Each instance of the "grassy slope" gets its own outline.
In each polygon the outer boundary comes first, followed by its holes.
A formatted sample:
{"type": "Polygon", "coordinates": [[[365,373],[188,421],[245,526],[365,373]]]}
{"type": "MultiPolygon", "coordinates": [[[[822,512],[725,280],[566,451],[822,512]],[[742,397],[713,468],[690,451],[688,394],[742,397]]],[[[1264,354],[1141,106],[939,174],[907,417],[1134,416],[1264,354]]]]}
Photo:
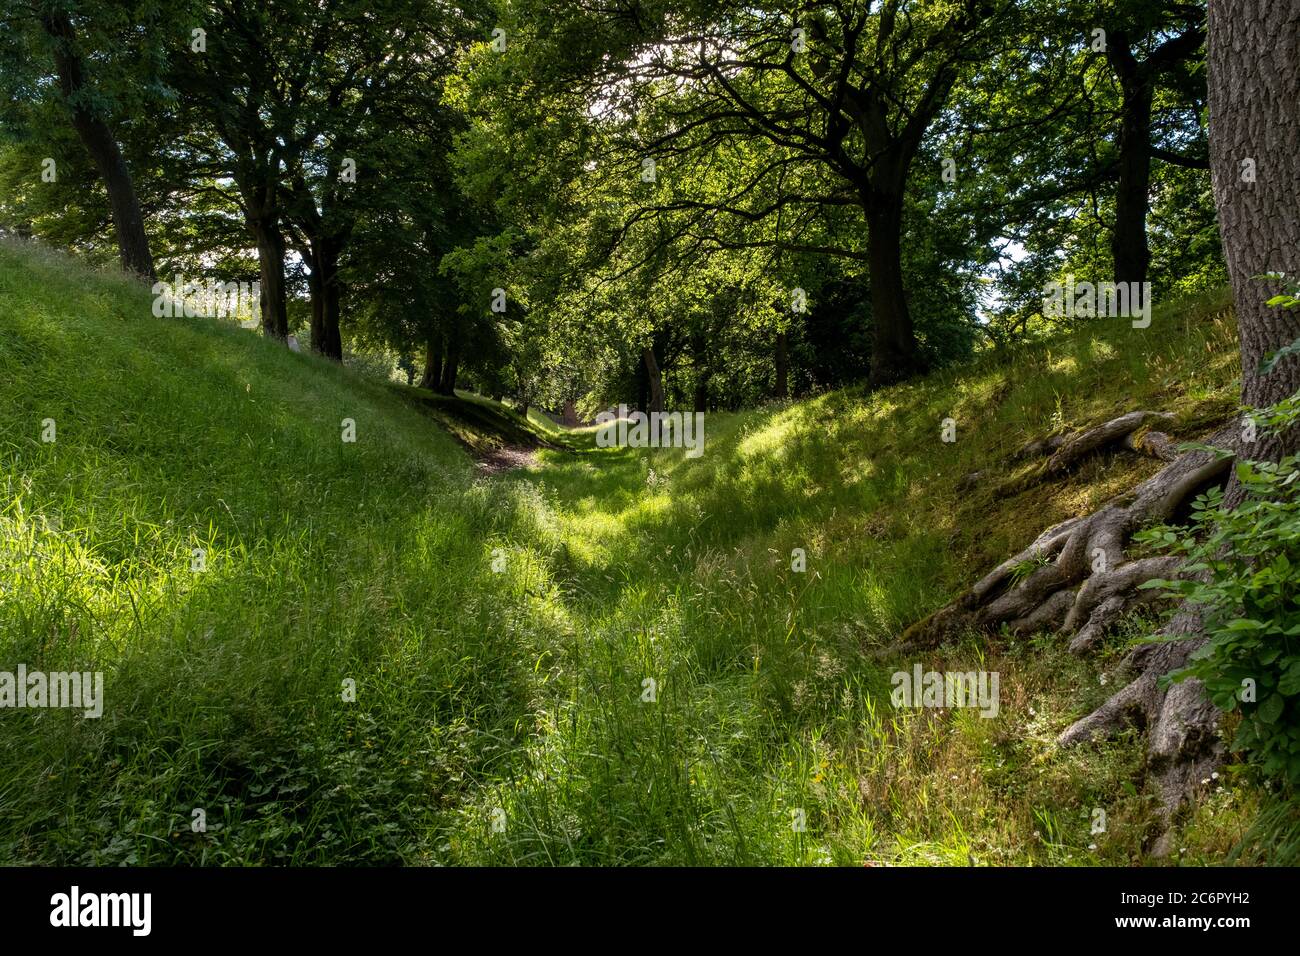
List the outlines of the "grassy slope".
{"type": "MultiPolygon", "coordinates": [[[[995,669],[1001,673],[1001,716],[895,712],[888,703],[889,672],[910,663],[866,655],[1056,519],[1092,506],[1156,467],[1133,456],[1100,457],[1071,478],[1000,501],[987,486],[959,495],[959,476],[998,465],[1026,438],[1140,406],[1174,410],[1186,437],[1233,413],[1233,327],[1221,300],[1160,312],[1148,331],[1113,322],[868,398],[854,390],[707,421],[705,456],[689,461],[678,451],[544,451],[540,468],[477,482],[468,455],[401,393],[215,322],[152,319],[141,290],[11,246],[0,246],[0,664],[105,670],[108,702],[99,722],[61,712],[0,714],[12,732],[0,736],[0,858],[48,862],[581,862],[594,863],[1133,862],[1152,819],[1136,739],[1068,755],[1051,751],[1054,733],[1107,694],[1097,670],[1119,656],[1121,635],[1100,661],[1076,662],[1050,640],[967,642],[923,659],[926,668],[995,669]],[[1107,809],[1108,833],[1088,833],[1093,807],[1107,809]],[[189,832],[191,808],[207,809],[208,833],[189,832]],[[939,442],[940,421],[957,419],[958,442],[939,442]],[[39,442],[43,418],[57,420],[58,442],[39,442]],[[342,418],[357,420],[357,443],[340,442],[342,418]],[[207,572],[190,571],[191,548],[206,548],[207,572]],[[789,570],[794,547],[808,551],[807,573],[789,570]],[[346,677],[357,681],[357,703],[339,699],[346,677]],[[641,702],[646,679],[656,680],[657,701],[641,702]]],[[[1185,861],[1217,861],[1236,837],[1254,797],[1234,783],[1200,809],[1185,835],[1185,861]]],[[[462,415],[463,441],[494,442],[462,415]]]]}
{"type": "Polygon", "coordinates": [[[543,445],[567,445],[567,435],[554,424],[523,417],[514,409],[471,393],[459,392],[456,397],[438,395],[416,387],[393,384],[391,388],[410,403],[435,420],[473,453],[480,454],[505,446],[533,448],[543,445]]]}
{"type": "Polygon", "coordinates": [[[7,712],[0,742],[0,857],[91,862],[392,860],[422,844],[442,806],[457,803],[492,750],[487,736],[507,737],[528,708],[529,665],[499,607],[502,582],[482,561],[495,503],[486,488],[474,488],[472,463],[451,438],[387,389],[308,356],[292,354],[228,324],[153,319],[144,289],[94,276],[69,262],[0,246],[0,578],[8,587],[0,611],[0,667],[104,669],[108,702],[103,720],[86,722],[67,713],[7,712]],[[189,831],[192,807],[206,809],[210,830],[202,841],[189,831]],[[356,705],[341,702],[342,680],[359,685],[356,705]],[[56,420],[57,442],[38,441],[46,417],[56,420]],[[206,550],[206,572],[190,571],[195,547],[206,550]],[[356,443],[341,441],[344,418],[356,421],[356,443]]]}

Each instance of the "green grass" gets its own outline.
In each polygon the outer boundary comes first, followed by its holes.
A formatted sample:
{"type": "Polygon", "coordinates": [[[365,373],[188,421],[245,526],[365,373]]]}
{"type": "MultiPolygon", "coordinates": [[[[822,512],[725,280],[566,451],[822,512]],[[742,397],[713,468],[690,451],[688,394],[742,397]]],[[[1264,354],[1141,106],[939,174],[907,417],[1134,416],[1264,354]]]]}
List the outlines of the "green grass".
{"type": "Polygon", "coordinates": [[[535,448],[540,446],[555,447],[577,447],[568,433],[541,415],[530,414],[526,420],[518,411],[473,393],[459,392],[454,397],[435,394],[427,390],[390,382],[390,389],[437,422],[473,453],[480,454],[505,446],[535,448]]]}
{"type": "MultiPolygon", "coordinates": [[[[893,638],[1052,522],[1095,505],[1157,467],[1133,455],[1100,456],[1068,479],[999,498],[993,485],[1016,474],[1008,455],[1030,437],[1143,406],[1175,411],[1179,436],[1192,438],[1234,413],[1234,329],[1224,296],[1158,311],[1150,330],[1101,321],[1066,338],[981,360],[872,397],[853,389],[740,414],[708,416],[705,455],[594,448],[591,429],[568,432],[470,396],[444,401],[374,381],[217,321],[153,319],[145,289],[20,245],[2,244],[0,264],[0,668],[104,670],[106,710],[98,721],[65,711],[0,711],[0,860],[29,863],[949,864],[1138,862],[1154,824],[1154,799],[1141,782],[1141,741],[1131,736],[1081,752],[1056,753],[1055,734],[1113,690],[1109,668],[1141,626],[1113,639],[1099,660],[1076,661],[1052,637],[967,639],[921,659],[927,669],[990,669],[1001,673],[1001,714],[990,720],[966,711],[895,711],[889,699],[893,638]],[[537,468],[480,479],[469,453],[502,443],[544,445],[537,468]],[[988,474],[973,491],[958,492],[957,480],[975,469],[988,474]],[[1107,834],[1089,834],[1096,807],[1107,810],[1107,834]],[[939,441],[945,417],[957,419],[957,443],[939,441]],[[191,832],[192,809],[206,810],[207,832],[191,832]],[[791,570],[792,549],[805,549],[807,571],[791,570]],[[356,442],[341,441],[343,418],[356,421],[356,442]],[[56,421],[57,441],[41,442],[43,420],[56,421]],[[193,549],[203,548],[207,570],[192,571],[193,549]]],[[[1241,780],[1226,785],[1190,819],[1182,861],[1222,862],[1250,824],[1260,797],[1241,780]]]]}

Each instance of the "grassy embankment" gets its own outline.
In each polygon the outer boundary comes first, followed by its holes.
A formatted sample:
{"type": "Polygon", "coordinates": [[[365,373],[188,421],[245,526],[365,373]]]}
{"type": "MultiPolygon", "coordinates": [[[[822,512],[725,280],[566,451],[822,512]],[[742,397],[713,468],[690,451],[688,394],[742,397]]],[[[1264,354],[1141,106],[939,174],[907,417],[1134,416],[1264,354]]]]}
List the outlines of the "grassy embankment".
{"type": "MultiPolygon", "coordinates": [[[[993,493],[1011,452],[1028,438],[1143,406],[1178,413],[1177,436],[1192,437],[1234,413],[1234,326],[1224,297],[1159,310],[1146,331],[1115,320],[870,396],[853,389],[740,414],[708,416],[704,457],[690,461],[679,451],[595,450],[590,436],[519,418],[483,400],[429,402],[219,321],[153,319],[147,289],[26,247],[0,244],[0,669],[104,670],[106,710],[98,721],[63,711],[0,711],[0,861],[50,863],[1026,863],[1135,863],[1154,822],[1154,799],[1140,781],[1141,743],[1135,737],[1068,754],[1053,750],[1054,735],[1114,689],[1113,667],[1138,624],[1089,661],[1072,659],[1052,637],[971,639],[922,658],[926,668],[999,671],[1001,713],[894,711],[888,674],[915,661],[878,655],[908,622],[932,610],[1055,520],[1092,508],[1158,467],[1126,452],[1094,458],[1073,476],[1008,497],[993,493]],[[466,449],[527,440],[527,428],[546,445],[535,468],[482,479],[466,449]],[[1093,807],[1107,809],[1108,833],[1089,834],[1093,807]],[[966,493],[956,481],[976,469],[992,477],[966,493]],[[958,442],[940,442],[941,419],[956,418],[958,442]],[[205,809],[207,833],[191,832],[193,808],[205,809]],[[806,550],[807,571],[791,570],[792,549],[806,550]],[[356,442],[342,441],[344,418],[355,421],[356,442]],[[41,441],[45,419],[55,420],[56,441],[41,441]]],[[[1228,775],[1184,831],[1182,862],[1220,862],[1249,822],[1257,795],[1228,775]]]]}

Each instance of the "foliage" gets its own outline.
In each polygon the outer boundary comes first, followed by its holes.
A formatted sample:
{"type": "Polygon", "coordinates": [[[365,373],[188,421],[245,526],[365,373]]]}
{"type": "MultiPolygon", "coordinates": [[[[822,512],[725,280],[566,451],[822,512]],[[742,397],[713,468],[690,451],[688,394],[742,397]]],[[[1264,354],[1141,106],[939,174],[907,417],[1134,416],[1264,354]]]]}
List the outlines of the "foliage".
{"type": "MultiPolygon", "coordinates": [[[[1236,375],[1234,330],[1213,299],[1158,313],[1151,330],[1098,322],[1057,340],[869,394],[858,388],[706,419],[706,454],[686,460],[679,450],[593,449],[590,430],[544,430],[538,466],[484,480],[457,443],[430,422],[411,392],[279,347],[227,322],[153,318],[147,290],[21,243],[0,246],[0,665],[105,671],[105,717],[23,711],[0,739],[0,859],[52,864],[818,864],[1135,863],[1154,812],[1151,793],[1133,785],[1142,749],[1133,739],[1061,755],[1051,742],[1061,726],[1108,695],[1089,662],[1024,641],[953,645],[926,656],[927,666],[1001,671],[1003,716],[895,713],[888,704],[889,673],[914,661],[864,655],[1048,523],[1112,496],[1154,464],[1134,456],[1011,500],[956,487],[959,475],[1005,463],[1007,448],[1044,432],[1059,408],[1069,421],[1091,420],[1130,400],[1194,416],[1230,403],[1236,375]],[[1104,845],[1090,836],[1088,812],[1104,804],[1112,822],[1104,845]],[[937,424],[950,413],[964,424],[959,444],[940,443],[937,424]],[[639,702],[646,676],[660,679],[657,705],[639,702]],[[340,443],[341,418],[357,421],[357,443],[340,443]],[[207,808],[208,832],[190,831],[192,808],[207,808]],[[57,442],[38,441],[44,417],[57,420],[57,442]],[[791,548],[807,549],[807,572],[791,571],[791,548]],[[343,678],[356,679],[356,703],[340,699],[343,678]],[[206,550],[206,572],[191,571],[192,548],[206,550]],[[806,810],[807,831],[792,830],[791,809],[806,810]]],[[[1186,860],[1220,860],[1243,808],[1207,809],[1186,860]]],[[[463,428],[511,414],[482,399],[493,416],[459,416],[463,428]]]]}
{"type": "MultiPolygon", "coordinates": [[[[1158,528],[1144,533],[1146,542],[1184,556],[1183,579],[1150,583],[1201,609],[1207,642],[1171,680],[1201,679],[1217,707],[1243,715],[1232,746],[1249,754],[1267,775],[1300,784],[1300,454],[1291,454],[1276,462],[1242,459],[1234,469],[1241,500],[1226,504],[1224,490],[1215,488],[1195,502],[1190,525],[1184,528],[1158,528]]],[[[1251,413],[1251,427],[1281,435],[1300,424],[1299,393],[1274,406],[1251,413]]],[[[1286,348],[1269,360],[1267,372],[1286,348]]],[[[1270,304],[1284,304],[1284,295],[1270,304]]]]}
{"type": "MultiPolygon", "coordinates": [[[[413,366],[457,350],[464,386],[557,409],[571,399],[586,410],[645,401],[644,347],[653,348],[670,406],[738,409],[764,403],[777,392],[778,350],[787,357],[789,391],[801,396],[859,381],[873,362],[877,319],[894,294],[871,286],[871,237],[896,228],[871,217],[896,203],[904,300],[915,331],[918,368],[960,362],[988,343],[1003,347],[1073,325],[1039,316],[1043,284],[1063,273],[1106,275],[1122,91],[1103,54],[1091,49],[1082,22],[1125,31],[1136,56],[1147,56],[1189,15],[1184,8],[1135,3],[955,2],[805,5],[667,2],[637,13],[622,6],[559,9],[545,2],[438,4],[427,0],[209,3],[198,0],[66,3],[91,66],[96,106],[116,133],[134,177],[160,272],[251,280],[260,273],[252,223],[272,221],[283,227],[290,327],[304,325],[324,285],[337,291],[345,350],[395,352],[413,366]],[[190,22],[207,27],[208,54],[192,50],[190,22]],[[507,290],[505,313],[486,308],[495,288],[507,290]],[[353,183],[339,176],[344,157],[357,164],[353,183]],[[869,99],[885,126],[863,121],[869,99]]],[[[0,109],[0,228],[110,261],[113,237],[106,195],[52,91],[49,41],[21,6],[7,16],[0,46],[0,83],[14,95],[0,109]],[[59,184],[39,182],[40,161],[58,158],[59,184]]],[[[1163,299],[1212,290],[1224,278],[1205,171],[1157,161],[1151,179],[1151,274],[1163,299]]],[[[1203,76],[1195,56],[1160,74],[1154,89],[1151,143],[1165,154],[1203,152],[1203,76]]]]}

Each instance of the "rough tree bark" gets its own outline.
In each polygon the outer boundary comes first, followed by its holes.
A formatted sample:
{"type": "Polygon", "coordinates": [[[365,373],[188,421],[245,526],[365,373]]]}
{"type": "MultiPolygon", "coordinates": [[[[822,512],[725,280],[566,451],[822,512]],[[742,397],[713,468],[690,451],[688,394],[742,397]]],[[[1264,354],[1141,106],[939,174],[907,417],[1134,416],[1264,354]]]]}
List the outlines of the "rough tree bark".
{"type": "MultiPolygon", "coordinates": [[[[1224,251],[1234,293],[1241,348],[1244,404],[1255,408],[1272,404],[1300,390],[1300,357],[1289,357],[1267,376],[1259,371],[1262,358],[1300,337],[1300,314],[1264,304],[1279,286],[1255,278],[1271,271],[1295,276],[1300,268],[1300,219],[1293,204],[1300,189],[1300,153],[1294,146],[1295,130],[1300,129],[1300,0],[1210,0],[1208,20],[1211,171],[1224,251]]],[[[1174,508],[1208,482],[1228,478],[1227,460],[1196,450],[1176,458],[1123,501],[1111,502],[1090,517],[1074,518],[1046,530],[1029,548],[992,572],[958,600],[913,628],[913,638],[939,635],[952,624],[980,626],[1005,621],[1013,626],[1078,628],[1072,648],[1086,651],[1107,623],[1122,613],[1135,582],[1169,575],[1173,564],[1162,558],[1123,562],[1126,536],[1146,522],[1167,519],[1174,508]],[[1086,554],[1101,554],[1104,559],[1077,588],[1086,554]],[[1016,582],[1014,575],[1028,560],[1036,568],[1016,582]]],[[[1098,709],[1073,723],[1057,739],[1062,747],[1093,741],[1133,722],[1147,731],[1147,771],[1159,790],[1165,829],[1152,848],[1157,856],[1170,852],[1176,813],[1222,757],[1216,711],[1198,680],[1186,680],[1162,690],[1159,679],[1183,665],[1206,641],[1197,607],[1181,607],[1160,633],[1170,641],[1139,646],[1127,659],[1136,676],[1098,709]]],[[[1255,460],[1275,460],[1297,450],[1297,431],[1245,441],[1234,424],[1218,431],[1207,443],[1255,460]]],[[[1241,493],[1230,481],[1227,502],[1230,507],[1241,493]]]]}
{"type": "MultiPolygon", "coordinates": [[[[1300,388],[1300,358],[1285,359],[1270,375],[1260,374],[1260,362],[1267,354],[1300,337],[1300,315],[1263,304],[1278,288],[1254,278],[1266,272],[1284,272],[1294,277],[1300,265],[1300,219],[1293,204],[1300,189],[1300,153],[1294,147],[1295,130],[1300,129],[1300,0],[1210,0],[1207,20],[1211,172],[1225,258],[1232,283],[1241,350],[1244,405],[1260,408],[1290,396],[1300,388]]],[[[1199,612],[1194,606],[1181,609],[1161,632],[1172,642],[1143,646],[1131,656],[1139,676],[1094,713],[1075,723],[1060,736],[1063,746],[1097,738],[1136,714],[1148,728],[1148,763],[1160,789],[1167,822],[1221,758],[1221,745],[1216,734],[1218,714],[1198,680],[1187,680],[1161,692],[1157,680],[1185,663],[1206,642],[1199,612]]],[[[1275,461],[1297,449],[1297,434],[1261,435],[1253,442],[1239,441],[1229,428],[1225,440],[1235,442],[1242,457],[1275,461]]],[[[1153,853],[1162,856],[1171,851],[1173,831],[1169,826],[1156,842],[1153,853]]],[[[1241,491],[1235,480],[1229,482],[1226,504],[1240,503],[1241,491]]]]}
{"type": "Polygon", "coordinates": [[[284,272],[284,261],[286,245],[274,200],[258,202],[257,206],[249,207],[247,214],[248,224],[256,243],[259,259],[260,291],[260,309],[264,334],[286,342],[288,335],[287,296],[284,272]]]}
{"type": "Polygon", "coordinates": [[[123,268],[151,280],[156,280],[154,263],[143,224],[143,218],[129,170],[119,147],[106,122],[87,103],[88,90],[83,60],[76,48],[75,28],[65,12],[48,12],[41,15],[42,28],[54,41],[54,56],[62,95],[71,112],[73,126],[96,166],[108,194],[123,268]]]}
{"type": "MultiPolygon", "coordinates": [[[[1278,284],[1253,278],[1271,271],[1300,277],[1300,213],[1296,210],[1300,188],[1300,151],[1295,144],[1300,118],[1300,0],[1211,0],[1208,13],[1209,41],[1208,57],[1211,171],[1224,253],[1233,290],[1242,357],[1243,404],[1252,408],[1272,405],[1300,389],[1300,356],[1287,357],[1267,376],[1259,373],[1262,358],[1300,337],[1300,310],[1282,310],[1264,304],[1278,289],[1278,284]]],[[[1297,448],[1295,432],[1281,436],[1262,435],[1242,451],[1251,459],[1276,461],[1297,448]]]]}
{"type": "MultiPolygon", "coordinates": [[[[1131,558],[1127,551],[1132,535],[1143,527],[1167,521],[1200,491],[1225,479],[1233,459],[1198,450],[1180,455],[1130,492],[1111,501],[1090,515],[1072,518],[1048,528],[1023,551],[999,565],[954,602],[907,630],[904,643],[932,644],[950,634],[1006,624],[1015,634],[1055,630],[1070,639],[1069,651],[1082,655],[1094,649],[1109,628],[1131,609],[1159,596],[1139,586],[1153,579],[1176,577],[1181,571],[1179,559],[1166,557],[1131,558]]],[[[1139,646],[1123,664],[1133,679],[1097,710],[1075,722],[1058,737],[1059,746],[1069,747],[1098,739],[1129,723],[1147,729],[1147,772],[1160,794],[1163,831],[1152,847],[1157,856],[1168,851],[1175,815],[1223,753],[1216,731],[1217,713],[1195,680],[1160,689],[1159,678],[1184,664],[1199,645],[1195,637],[1199,622],[1193,610],[1184,609],[1161,630],[1165,636],[1192,637],[1170,643],[1139,646]]],[[[1231,424],[1205,440],[1215,448],[1231,449],[1238,429],[1231,424]]]]}
{"type": "Polygon", "coordinates": [[[662,412],[664,408],[664,400],[661,370],[655,357],[653,347],[645,346],[642,351],[642,357],[648,381],[649,393],[647,412],[662,412]]]}
{"type": "MultiPolygon", "coordinates": [[[[1149,202],[1152,157],[1156,155],[1151,142],[1152,107],[1156,84],[1160,74],[1198,51],[1206,37],[1199,25],[1191,24],[1185,32],[1164,42],[1145,60],[1140,61],[1132,54],[1133,40],[1123,29],[1107,29],[1107,58],[1120,83],[1122,98],[1114,226],[1111,245],[1116,282],[1146,282],[1150,259],[1146,230],[1149,202]]],[[[1179,164],[1205,168],[1204,161],[1177,157],[1179,164]]],[[[1171,156],[1161,151],[1160,156],[1167,159],[1171,156]]]]}
{"type": "Polygon", "coordinates": [[[788,354],[788,334],[784,332],[778,332],[776,338],[775,371],[775,381],[774,396],[778,399],[786,399],[789,393],[788,384],[789,359],[788,354]]]}
{"type": "Polygon", "coordinates": [[[425,367],[418,387],[432,391],[436,391],[442,374],[443,354],[442,335],[438,332],[432,332],[426,341],[425,367]]]}

